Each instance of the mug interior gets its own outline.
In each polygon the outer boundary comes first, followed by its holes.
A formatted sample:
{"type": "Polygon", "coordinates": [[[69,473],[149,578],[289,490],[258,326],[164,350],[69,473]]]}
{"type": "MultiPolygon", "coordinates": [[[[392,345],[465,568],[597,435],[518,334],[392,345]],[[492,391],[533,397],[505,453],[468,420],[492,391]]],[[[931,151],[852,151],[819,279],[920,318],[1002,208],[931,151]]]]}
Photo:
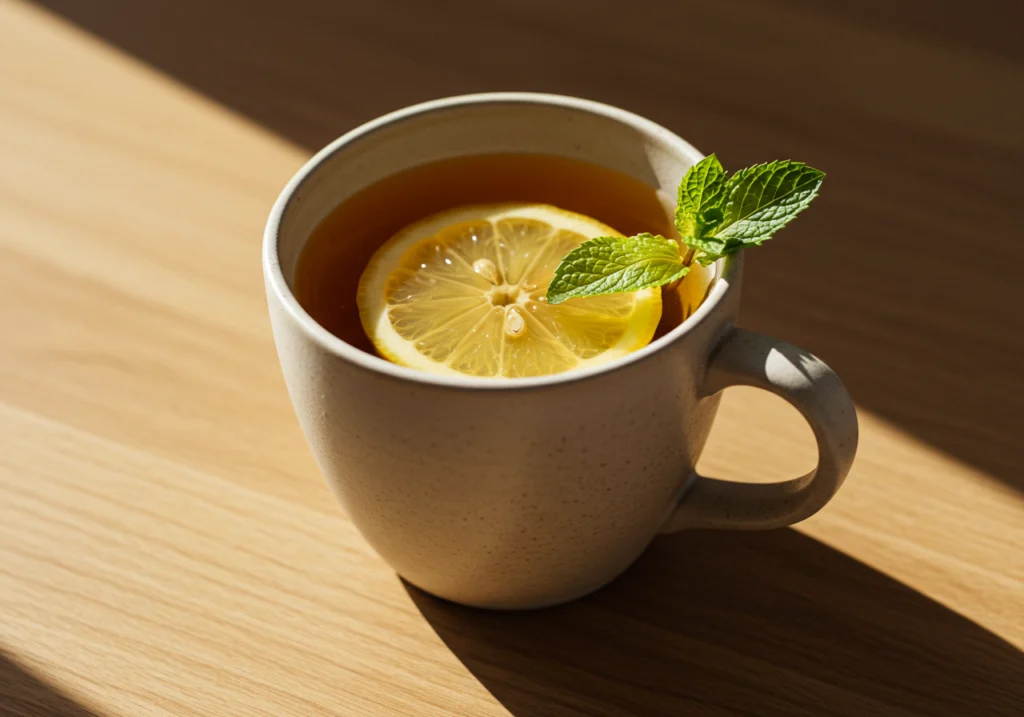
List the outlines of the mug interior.
{"type": "MultiPolygon", "coordinates": [[[[655,189],[667,210],[671,212],[680,178],[703,156],[695,148],[663,127],[632,113],[599,103],[574,98],[530,93],[496,93],[443,99],[403,109],[364,124],[325,147],[300,170],[280,195],[267,224],[263,259],[269,287],[278,290],[282,299],[302,323],[314,326],[317,334],[328,334],[298,304],[293,294],[298,257],[315,228],[342,202],[383,179],[416,166],[463,156],[514,153],[551,155],[594,163],[632,177],[655,189]]],[[[708,280],[718,282],[697,313],[728,288],[731,261],[717,264],[708,280]]],[[[697,317],[693,316],[651,346],[667,341],[697,317]]],[[[357,353],[363,353],[337,338],[336,342],[357,353]]],[[[374,362],[388,363],[383,359],[366,355],[374,362]]]]}

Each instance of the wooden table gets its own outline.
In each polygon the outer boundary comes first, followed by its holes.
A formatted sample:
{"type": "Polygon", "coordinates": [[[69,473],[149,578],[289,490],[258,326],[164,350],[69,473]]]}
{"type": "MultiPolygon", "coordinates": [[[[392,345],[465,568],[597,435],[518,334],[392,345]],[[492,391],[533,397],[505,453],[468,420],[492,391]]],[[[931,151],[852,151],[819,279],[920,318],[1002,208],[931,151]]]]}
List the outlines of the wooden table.
{"type": "MultiPolygon", "coordinates": [[[[40,5],[2,0],[0,15],[0,714],[72,717],[158,715],[672,716],[689,715],[1024,715],[1024,326],[1021,321],[1021,178],[1024,174],[1024,68],[1014,4],[977,0],[955,11],[931,3],[866,0],[849,7],[810,1],[687,3],[267,2],[56,0],[40,5]],[[826,358],[845,379],[860,408],[863,443],[848,483],[829,509],[794,529],[762,533],[692,533],[660,538],[624,579],[577,604],[533,614],[490,614],[445,604],[405,585],[371,552],[334,503],[308,455],[280,378],[265,311],[259,259],[262,223],[281,185],[316,147],[375,114],[430,97],[498,87],[586,95],[634,109],[673,128],[732,167],[789,155],[828,170],[824,197],[781,241],[750,256],[744,324],[786,338],[826,358]]],[[[741,480],[779,479],[814,462],[809,432],[789,407],[754,390],[729,390],[701,470],[741,480]]]]}

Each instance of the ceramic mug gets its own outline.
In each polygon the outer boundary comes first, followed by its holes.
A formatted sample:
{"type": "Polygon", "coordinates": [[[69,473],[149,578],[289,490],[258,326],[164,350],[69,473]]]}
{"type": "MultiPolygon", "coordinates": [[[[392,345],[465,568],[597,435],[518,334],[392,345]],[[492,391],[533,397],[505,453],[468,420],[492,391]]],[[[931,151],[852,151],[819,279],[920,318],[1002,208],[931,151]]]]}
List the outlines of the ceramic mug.
{"type": "Polygon", "coordinates": [[[522,93],[500,93],[455,97],[418,105],[381,117],[344,135],[314,156],[286,186],[271,212],[264,236],[263,263],[273,332],[289,393],[314,457],[344,509],[372,547],[405,579],[430,593],[459,603],[490,608],[535,608],[568,601],[598,589],[624,571],[659,533],[689,528],[764,529],[789,525],[812,515],[830,500],[845,478],[855,454],[858,430],[854,406],[838,377],[821,360],[785,342],[736,327],[742,268],[741,254],[719,261],[704,304],[676,329],[642,349],[604,366],[548,376],[505,380],[433,375],[397,365],[352,347],[317,324],[296,300],[292,290],[297,258],[313,229],[338,203],[376,181],[416,165],[457,156],[494,153],[541,153],[581,159],[631,175],[653,186],[670,202],[681,177],[702,155],[674,133],[639,116],[603,104],[567,97],[522,93]],[[811,426],[818,445],[818,466],[807,476],[774,484],[745,484],[698,476],[694,470],[716,414],[721,390],[732,385],[758,386],[782,397],[798,409],[811,426]]]}

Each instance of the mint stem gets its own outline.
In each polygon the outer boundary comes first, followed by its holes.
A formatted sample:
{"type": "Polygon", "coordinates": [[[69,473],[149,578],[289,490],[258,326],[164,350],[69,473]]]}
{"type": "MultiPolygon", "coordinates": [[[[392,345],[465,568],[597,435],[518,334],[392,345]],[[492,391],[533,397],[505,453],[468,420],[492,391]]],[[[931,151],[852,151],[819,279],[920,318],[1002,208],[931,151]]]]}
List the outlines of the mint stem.
{"type": "MultiPolygon", "coordinates": [[[[698,251],[683,241],[683,246],[686,246],[686,254],[683,255],[683,266],[688,266],[693,263],[693,255],[698,251]]],[[[686,277],[681,277],[670,284],[666,284],[663,288],[666,291],[675,291],[677,287],[681,284],[686,277]]]]}

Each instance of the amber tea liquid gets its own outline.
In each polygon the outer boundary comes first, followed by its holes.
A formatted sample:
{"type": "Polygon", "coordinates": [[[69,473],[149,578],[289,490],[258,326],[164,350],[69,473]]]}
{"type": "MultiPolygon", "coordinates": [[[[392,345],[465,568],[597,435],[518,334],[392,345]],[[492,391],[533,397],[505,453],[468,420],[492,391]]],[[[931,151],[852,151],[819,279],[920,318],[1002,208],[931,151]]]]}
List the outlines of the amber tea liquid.
{"type": "MultiPolygon", "coordinates": [[[[509,202],[546,203],[591,217],[627,235],[645,232],[675,237],[671,214],[674,197],[661,199],[656,190],[627,175],[584,161],[539,154],[497,154],[453,158],[415,167],[379,181],[340,203],[313,231],[298,260],[293,292],[301,305],[321,326],[348,343],[369,353],[375,352],[360,323],[356,301],[358,281],[375,250],[405,226],[428,215],[466,204],[509,202]]],[[[696,266],[675,290],[666,294],[656,338],[675,327],[701,303],[710,280],[710,272],[696,266]]]]}

